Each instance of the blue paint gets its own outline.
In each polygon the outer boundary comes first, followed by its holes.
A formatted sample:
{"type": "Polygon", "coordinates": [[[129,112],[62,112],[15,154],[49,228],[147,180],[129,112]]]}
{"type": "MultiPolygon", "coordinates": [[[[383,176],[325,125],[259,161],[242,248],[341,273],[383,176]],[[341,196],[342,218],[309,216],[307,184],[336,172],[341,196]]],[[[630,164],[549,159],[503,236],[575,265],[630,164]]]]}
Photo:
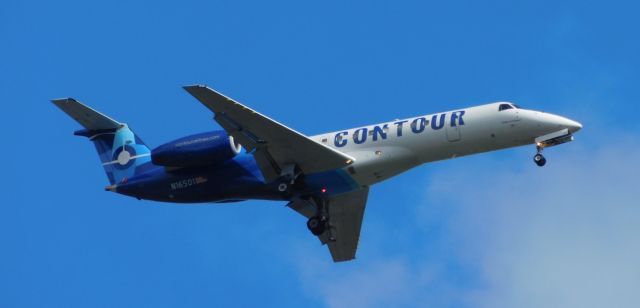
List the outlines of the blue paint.
{"type": "Polygon", "coordinates": [[[368,132],[367,128],[360,128],[355,131],[353,135],[353,139],[354,143],[359,144],[360,144],[364,143],[367,139],[367,132],[368,132]]]}
{"type": "Polygon", "coordinates": [[[373,135],[372,139],[373,141],[377,141],[379,136],[382,139],[387,139],[387,134],[388,124],[384,124],[382,127],[378,126],[375,126],[373,129],[373,135]]]}
{"type": "Polygon", "coordinates": [[[465,113],[464,109],[463,111],[457,111],[452,113],[450,123],[451,123],[451,127],[455,127],[458,125],[462,126],[464,123],[463,118],[462,118],[465,113]]]}
{"type": "Polygon", "coordinates": [[[342,147],[346,145],[347,143],[347,138],[345,138],[348,134],[347,130],[336,134],[334,138],[334,145],[337,147],[342,147]]]}
{"type": "Polygon", "coordinates": [[[394,122],[397,128],[397,136],[400,137],[403,135],[403,124],[409,121],[407,120],[404,120],[400,121],[394,122]]]}
{"type": "Polygon", "coordinates": [[[425,129],[427,120],[423,117],[419,117],[421,118],[417,118],[412,121],[411,126],[412,132],[417,134],[423,132],[425,129]]]}
{"type": "Polygon", "coordinates": [[[150,162],[150,150],[130,129],[125,125],[116,130],[102,130],[98,131],[84,130],[76,131],[75,134],[89,138],[94,143],[104,169],[111,184],[118,183],[140,174],[145,169],[139,168],[150,162]],[[130,158],[124,162],[122,166],[118,161],[119,155],[124,151],[129,152],[125,155],[130,158]]]}
{"type": "Polygon", "coordinates": [[[337,169],[319,173],[307,175],[305,178],[305,182],[307,186],[307,191],[311,193],[319,191],[324,187],[327,192],[322,195],[329,196],[344,193],[359,188],[359,186],[349,174],[342,169],[337,169]]]}
{"type": "Polygon", "coordinates": [[[151,152],[151,156],[153,164],[169,167],[192,167],[212,165],[232,158],[236,156],[236,150],[231,146],[228,134],[223,130],[215,131],[190,135],[161,145],[155,148],[151,152]]]}
{"type": "MultiPolygon", "coordinates": [[[[388,130],[389,124],[375,125],[370,131],[366,128],[359,128],[354,131],[350,139],[352,139],[355,144],[364,144],[368,138],[368,132],[372,132],[371,136],[372,136],[371,140],[375,142],[375,141],[387,139],[388,135],[388,130]]],[[[428,115],[423,117],[419,117],[412,120],[401,120],[392,123],[396,126],[396,133],[397,137],[402,137],[403,135],[404,124],[411,121],[410,128],[413,134],[423,133],[429,125],[428,115]]],[[[431,118],[431,129],[436,130],[442,129],[444,127],[447,113],[432,115],[431,118]]],[[[349,131],[341,131],[343,132],[336,133],[334,139],[334,145],[337,147],[345,147],[348,143],[348,137],[349,131]]],[[[465,124],[463,120],[464,110],[460,111],[456,111],[451,114],[451,127],[460,126],[465,124]]]]}
{"type": "Polygon", "coordinates": [[[431,126],[433,130],[438,130],[443,128],[445,123],[445,119],[446,113],[442,114],[441,114],[439,118],[439,122],[436,121],[438,117],[438,115],[433,115],[432,117],[431,126]]]}
{"type": "MultiPolygon", "coordinates": [[[[116,192],[138,198],[160,201],[184,203],[199,202],[219,202],[229,200],[259,199],[278,200],[286,199],[285,195],[277,191],[278,180],[266,184],[253,155],[245,153],[219,160],[219,163],[194,166],[187,165],[172,169],[167,169],[152,162],[149,156],[152,152],[127,126],[116,130],[95,132],[87,131],[78,131],[77,135],[89,137],[95,143],[111,184],[117,184],[116,192]],[[119,154],[125,150],[130,155],[139,157],[124,161],[122,166],[117,162],[119,154]]],[[[326,187],[330,194],[344,193],[359,187],[350,175],[341,169],[315,174],[306,174],[304,187],[298,189],[300,193],[314,194],[326,187]]],[[[349,130],[335,133],[334,143],[336,147],[345,147],[350,139],[356,144],[365,144],[371,131],[371,141],[385,140],[388,136],[389,123],[367,128],[357,128],[349,139],[349,130]]],[[[426,116],[394,122],[398,137],[402,137],[404,124],[411,121],[411,131],[415,134],[423,133],[429,125],[426,116]]],[[[186,137],[187,141],[169,144],[182,147],[182,142],[191,147],[200,146],[200,140],[203,146],[210,143],[206,137],[214,135],[226,140],[228,136],[219,132],[210,132],[186,137]]],[[[444,127],[446,114],[432,115],[431,128],[437,130],[444,127]]],[[[463,116],[465,111],[456,111],[451,114],[451,126],[464,125],[463,116]]],[[[207,153],[213,156],[217,153],[207,153]]]]}

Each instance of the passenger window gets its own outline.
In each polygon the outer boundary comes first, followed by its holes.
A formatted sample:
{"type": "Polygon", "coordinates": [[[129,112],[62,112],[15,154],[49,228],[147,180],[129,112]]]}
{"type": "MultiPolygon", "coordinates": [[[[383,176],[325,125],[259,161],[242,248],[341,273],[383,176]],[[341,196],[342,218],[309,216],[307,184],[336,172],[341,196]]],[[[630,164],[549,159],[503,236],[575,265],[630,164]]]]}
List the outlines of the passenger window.
{"type": "Polygon", "coordinates": [[[513,107],[511,105],[507,104],[500,104],[499,107],[499,111],[501,111],[509,109],[513,109],[513,107]]]}

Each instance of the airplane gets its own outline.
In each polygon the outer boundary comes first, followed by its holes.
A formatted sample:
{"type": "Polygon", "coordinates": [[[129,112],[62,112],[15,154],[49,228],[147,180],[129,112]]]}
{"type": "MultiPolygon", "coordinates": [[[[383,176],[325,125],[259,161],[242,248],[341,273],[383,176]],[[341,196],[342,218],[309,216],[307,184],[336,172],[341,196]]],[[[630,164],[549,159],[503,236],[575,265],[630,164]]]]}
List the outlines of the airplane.
{"type": "Polygon", "coordinates": [[[287,206],[307,218],[307,227],[329,250],[334,263],[355,259],[368,194],[371,186],[422,164],[474,154],[533,144],[537,150],[533,160],[539,167],[546,164],[543,149],[575,140],[573,135],[583,127],[580,123],[558,115],[526,109],[509,102],[499,102],[331,132],[308,137],[204,85],[190,85],[183,88],[213,113],[213,119],[224,129],[186,136],[151,149],[126,124],[115,120],[71,98],[55,99],[53,103],[83,127],[73,134],[86,137],[94,143],[110,183],[105,190],[145,200],[178,203],[227,203],[252,199],[287,201],[287,206]]]}

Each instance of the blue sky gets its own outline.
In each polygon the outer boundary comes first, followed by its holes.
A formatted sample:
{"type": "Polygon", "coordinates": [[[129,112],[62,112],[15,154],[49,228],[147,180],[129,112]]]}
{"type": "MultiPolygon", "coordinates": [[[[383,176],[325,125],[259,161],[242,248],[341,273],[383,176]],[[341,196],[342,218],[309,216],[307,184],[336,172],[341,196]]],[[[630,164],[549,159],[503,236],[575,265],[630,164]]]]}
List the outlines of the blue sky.
{"type": "Polygon", "coordinates": [[[640,167],[640,126],[635,119],[640,109],[640,53],[638,5],[631,1],[483,1],[454,1],[430,3],[423,1],[325,1],[321,3],[214,1],[149,2],[25,1],[7,0],[0,11],[0,87],[4,110],[0,209],[0,307],[163,307],[270,306],[355,307],[390,306],[479,307],[637,307],[640,281],[637,177],[640,167]],[[131,199],[102,191],[107,182],[92,144],[71,134],[78,126],[48,102],[53,98],[72,96],[130,125],[151,147],[190,133],[218,129],[209,112],[180,87],[203,82],[304,133],[311,134],[501,100],[511,100],[529,108],[563,114],[584,124],[574,143],[547,150],[548,165],[540,170],[532,163],[533,146],[424,165],[372,188],[357,261],[333,265],[327,250],[305,228],[304,219],[278,202],[253,201],[234,205],[178,206],[131,199]]]}

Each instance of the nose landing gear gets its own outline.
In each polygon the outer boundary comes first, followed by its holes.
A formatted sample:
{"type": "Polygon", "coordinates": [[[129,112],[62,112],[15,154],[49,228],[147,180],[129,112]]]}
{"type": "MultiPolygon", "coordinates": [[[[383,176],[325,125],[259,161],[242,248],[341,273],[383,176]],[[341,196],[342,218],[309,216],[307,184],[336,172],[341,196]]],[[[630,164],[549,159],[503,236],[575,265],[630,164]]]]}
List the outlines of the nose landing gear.
{"type": "Polygon", "coordinates": [[[534,157],[533,159],[537,166],[542,167],[546,164],[546,158],[540,153],[542,153],[542,149],[541,147],[537,147],[537,153],[534,157]]]}
{"type": "Polygon", "coordinates": [[[546,163],[546,158],[541,154],[536,154],[534,157],[534,162],[540,167],[544,166],[546,163]]]}

